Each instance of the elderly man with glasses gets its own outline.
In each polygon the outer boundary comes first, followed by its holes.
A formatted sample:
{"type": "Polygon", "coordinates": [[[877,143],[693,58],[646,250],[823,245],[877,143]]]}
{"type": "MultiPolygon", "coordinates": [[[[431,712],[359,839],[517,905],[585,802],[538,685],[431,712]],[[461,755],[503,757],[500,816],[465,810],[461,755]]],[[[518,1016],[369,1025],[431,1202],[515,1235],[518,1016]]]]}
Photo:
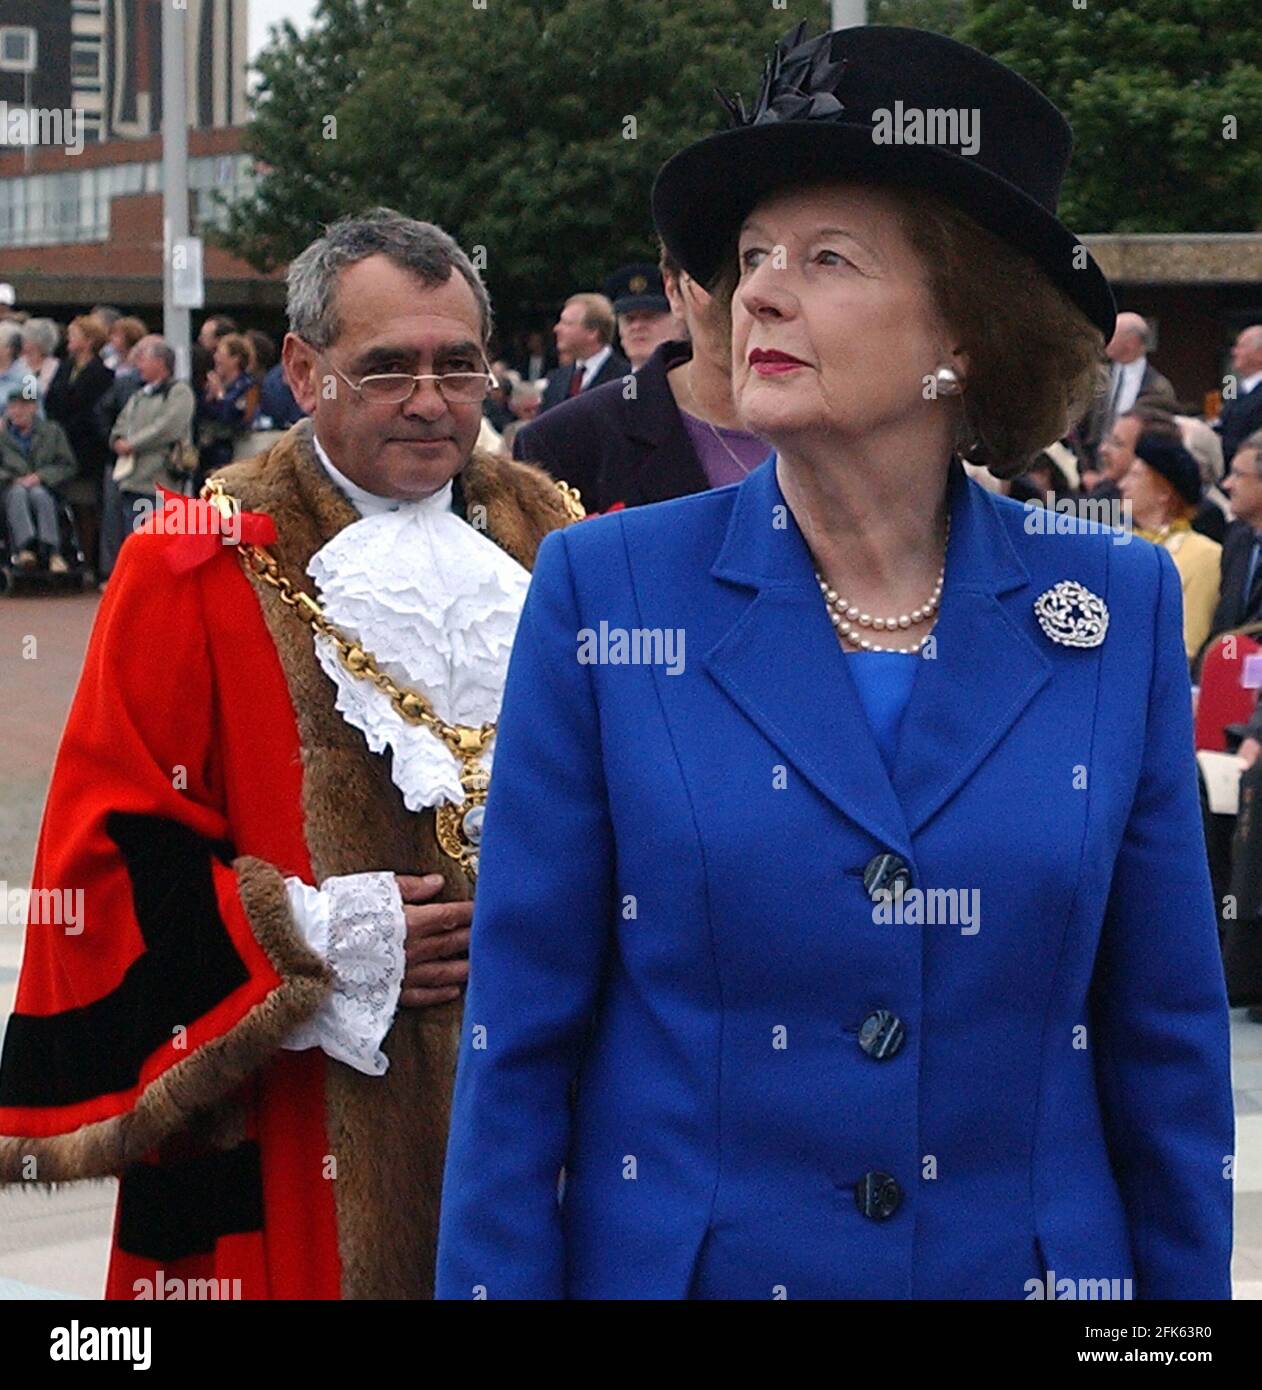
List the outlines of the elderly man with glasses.
{"type": "Polygon", "coordinates": [[[573,495],[536,469],[475,451],[489,371],[490,302],[475,267],[441,229],[380,210],[335,224],[291,264],[284,370],[305,418],[262,456],[225,468],[197,500],[162,495],[149,523],[125,542],[95,629],[52,784],[35,875],[32,903],[72,901],[76,912],[28,923],[24,968],[0,1066],[0,1180],[45,1182],[120,1174],[120,1203],[107,1295],[136,1298],[158,1276],[226,1279],[242,1298],[410,1298],[430,1295],[441,1176],[485,800],[502,682],[537,545],[580,512],[573,495]]]}

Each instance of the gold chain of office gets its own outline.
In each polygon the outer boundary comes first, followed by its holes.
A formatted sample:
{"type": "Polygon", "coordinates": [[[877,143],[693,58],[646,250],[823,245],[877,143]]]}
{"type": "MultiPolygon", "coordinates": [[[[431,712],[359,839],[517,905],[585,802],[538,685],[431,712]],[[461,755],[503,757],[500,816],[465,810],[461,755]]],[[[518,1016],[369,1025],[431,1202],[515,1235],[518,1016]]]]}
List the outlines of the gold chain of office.
{"type": "MultiPolygon", "coordinates": [[[[435,713],[431,703],[422,693],[399,684],[381,669],[373,654],[331,622],[317,601],[287,577],[274,557],[264,546],[243,542],[238,547],[244,564],[259,580],[275,590],[282,603],[333,646],[340,665],[355,678],[368,681],[384,694],[404,722],[425,727],[451,751],[460,764],[460,782],[466,798],[458,806],[446,801],[435,809],[435,833],[440,850],[459,864],[472,883],[477,875],[483,813],[489,786],[489,775],[478,761],[495,735],[497,725],[492,721],[477,727],[448,724],[435,713]]],[[[240,501],[227,491],[220,479],[211,478],[201,493],[228,522],[240,511],[240,501]]],[[[557,486],[571,521],[585,517],[578,491],[561,481],[557,486]]]]}

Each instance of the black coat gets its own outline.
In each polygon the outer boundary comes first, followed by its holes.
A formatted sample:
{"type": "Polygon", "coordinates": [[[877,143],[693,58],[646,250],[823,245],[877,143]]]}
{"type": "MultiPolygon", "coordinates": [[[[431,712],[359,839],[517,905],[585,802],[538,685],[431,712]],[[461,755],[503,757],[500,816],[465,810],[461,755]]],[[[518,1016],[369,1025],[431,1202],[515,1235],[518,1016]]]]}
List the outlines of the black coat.
{"type": "Polygon", "coordinates": [[[1231,522],[1226,531],[1221,558],[1221,576],[1219,601],[1212,620],[1210,633],[1205,646],[1221,634],[1262,619],[1262,602],[1255,603],[1251,612],[1247,607],[1244,587],[1255,537],[1253,530],[1246,522],[1237,519],[1231,522]]]}
{"type": "Polygon", "coordinates": [[[1222,438],[1224,462],[1228,468],[1241,443],[1252,433],[1262,428],[1262,383],[1258,383],[1247,395],[1235,400],[1224,402],[1216,429],[1222,438]]]}
{"type": "Polygon", "coordinates": [[[75,363],[71,357],[63,359],[48,389],[44,404],[46,415],[64,428],[79,466],[79,479],[95,494],[100,492],[106,464],[112,457],[107,441],[100,432],[95,409],[100,399],[112,386],[115,374],[95,355],[71,379],[75,363]]]}
{"type": "Polygon", "coordinates": [[[636,374],[635,398],[627,400],[623,381],[589,389],[524,426],[513,439],[514,458],[539,464],[555,477],[577,487],[588,512],[606,511],[618,501],[629,507],[704,491],[710,486],[687,434],[667,380],[667,371],[691,358],[691,344],[677,341],[660,345],[636,374]]]}
{"type": "MultiPolygon", "coordinates": [[[[575,364],[556,368],[549,376],[540,408],[540,414],[567,401],[570,387],[575,371],[575,364]]],[[[606,360],[593,381],[587,384],[580,394],[585,395],[602,385],[616,381],[631,373],[631,366],[626,358],[614,350],[606,360]]]]}

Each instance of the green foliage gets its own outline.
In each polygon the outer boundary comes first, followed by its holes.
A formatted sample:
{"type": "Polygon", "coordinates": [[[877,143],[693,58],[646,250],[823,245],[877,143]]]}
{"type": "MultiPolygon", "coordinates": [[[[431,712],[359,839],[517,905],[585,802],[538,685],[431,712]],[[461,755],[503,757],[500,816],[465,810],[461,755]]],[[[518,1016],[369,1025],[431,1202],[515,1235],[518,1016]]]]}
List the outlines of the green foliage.
{"type": "Polygon", "coordinates": [[[442,225],[472,254],[483,247],[487,283],[500,310],[547,311],[575,287],[593,287],[622,262],[657,257],[648,200],[653,177],[668,155],[726,121],[712,88],[755,93],[765,52],[801,18],[819,33],[828,17],[823,0],[788,0],[783,10],[758,0],[485,0],[485,10],[468,0],[322,0],[313,31],[300,37],[289,25],[261,58],[249,147],[265,170],[251,196],[231,209],[225,241],[261,269],[284,263],[335,217],[383,203],[442,225]]]}
{"type": "MultiPolygon", "coordinates": [[[[472,253],[483,247],[486,278],[502,314],[545,315],[574,287],[594,287],[618,264],[656,255],[648,202],[653,176],[670,153],[725,122],[712,88],[755,93],[764,54],[800,18],[817,33],[828,21],[825,0],[683,0],[321,0],[316,26],[301,37],[288,25],[258,63],[260,79],[248,143],[265,171],[253,194],[231,211],[226,241],[261,269],[283,264],[330,219],[382,203],[442,224],[472,253]]],[[[869,0],[870,22],[914,24],[963,38],[1022,72],[1064,109],[1076,132],[1076,151],[1060,206],[1075,231],[1241,231],[1262,228],[1262,11],[1232,0],[1046,0],[869,0]]]]}
{"type": "Polygon", "coordinates": [[[1262,224],[1262,11],[1227,0],[1132,0],[1121,5],[1104,0],[1054,0],[1036,5],[1017,0],[970,0],[966,21],[955,34],[1015,68],[1045,91],[1068,116],[1075,133],[1075,154],[1062,196],[1061,215],[1078,232],[1174,232],[1253,231],[1262,224]]]}

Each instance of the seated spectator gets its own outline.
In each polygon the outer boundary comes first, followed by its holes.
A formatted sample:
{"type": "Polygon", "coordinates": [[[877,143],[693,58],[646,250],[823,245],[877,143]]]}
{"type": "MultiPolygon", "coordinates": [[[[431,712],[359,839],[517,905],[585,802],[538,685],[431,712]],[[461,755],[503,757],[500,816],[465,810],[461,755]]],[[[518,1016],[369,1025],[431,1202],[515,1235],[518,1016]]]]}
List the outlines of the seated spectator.
{"type": "Polygon", "coordinates": [[[6,386],[5,422],[0,430],[0,480],[10,549],[15,565],[24,571],[44,567],[53,573],[66,573],[68,567],[58,548],[60,539],[56,490],[76,475],[77,464],[71,446],[60,424],[38,417],[36,378],[28,376],[22,384],[6,386]]]}
{"type": "Polygon", "coordinates": [[[44,318],[31,318],[23,326],[21,331],[23,344],[22,356],[28,372],[37,378],[41,403],[61,363],[55,355],[60,339],[60,331],[52,319],[44,318]]]}
{"type": "Polygon", "coordinates": [[[183,481],[173,477],[168,469],[174,445],[188,441],[196,404],[190,384],[174,379],[175,353],[166,340],[155,335],[143,339],[133,352],[144,385],[127,401],[111,432],[111,448],[118,458],[106,480],[101,547],[100,572],[104,580],[112,571],[124,539],[156,504],[156,487],[177,491],[183,481]]]}
{"type": "Polygon", "coordinates": [[[1246,438],[1237,451],[1223,480],[1223,487],[1230,499],[1235,518],[1228,527],[1222,550],[1220,596],[1205,646],[1222,635],[1262,621],[1262,430],[1246,438]]]}
{"type": "Polygon", "coordinates": [[[1015,500],[1046,506],[1063,499],[1077,499],[1079,478],[1077,459],[1072,449],[1059,440],[1039,453],[1024,472],[1011,480],[1006,493],[1015,500]]]}
{"type": "Polygon", "coordinates": [[[232,462],[238,442],[249,433],[258,410],[259,390],[254,376],[255,360],[253,347],[244,335],[230,333],[220,338],[214,350],[213,368],[208,375],[205,391],[198,411],[197,442],[201,462],[198,484],[208,475],[232,462]]]}
{"type": "Polygon", "coordinates": [[[1089,472],[1084,475],[1086,492],[1095,500],[1115,500],[1120,498],[1120,481],[1127,473],[1135,457],[1134,448],[1141,434],[1157,434],[1179,444],[1183,441],[1173,415],[1160,408],[1145,406],[1135,406],[1119,415],[1099,446],[1098,461],[1100,465],[1099,475],[1089,472]]]}
{"type": "Polygon", "coordinates": [[[1219,436],[1205,421],[1191,416],[1176,415],[1174,419],[1180,431],[1183,445],[1197,461],[1201,474],[1203,489],[1202,503],[1192,522],[1193,529],[1222,544],[1230,517],[1230,504],[1220,485],[1224,470],[1222,446],[1219,436]]]}
{"type": "Polygon", "coordinates": [[[1158,434],[1145,432],[1134,445],[1135,458],[1119,484],[1123,500],[1130,502],[1137,534],[1169,551],[1180,577],[1183,597],[1183,636],[1189,663],[1193,662],[1208,635],[1219,597],[1221,545],[1191,529],[1191,520],[1200,505],[1202,489],[1199,467],[1190,453],[1180,443],[1158,434]]]}

